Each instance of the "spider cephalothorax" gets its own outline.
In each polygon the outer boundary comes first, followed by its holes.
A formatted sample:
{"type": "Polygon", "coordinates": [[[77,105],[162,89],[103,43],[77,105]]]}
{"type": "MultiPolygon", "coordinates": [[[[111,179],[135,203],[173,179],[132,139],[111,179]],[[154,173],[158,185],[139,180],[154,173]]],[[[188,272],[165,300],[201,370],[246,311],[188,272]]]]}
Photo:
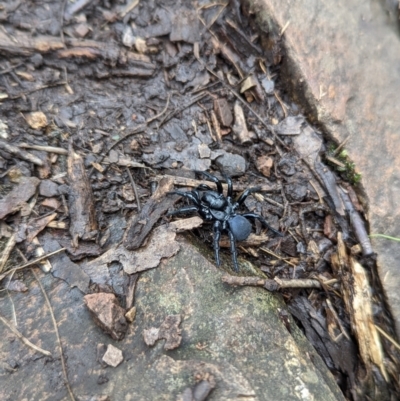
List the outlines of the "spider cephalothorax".
{"type": "Polygon", "coordinates": [[[185,214],[183,213],[197,212],[204,220],[213,222],[214,238],[213,244],[215,252],[216,265],[220,266],[219,249],[219,240],[223,231],[227,231],[230,241],[230,249],[235,270],[238,271],[236,241],[243,241],[250,235],[252,227],[248,218],[258,219],[264,226],[272,231],[277,235],[282,236],[280,232],[271,227],[263,217],[254,213],[250,213],[238,214],[236,211],[250,194],[261,190],[259,186],[245,190],[235,201],[231,199],[233,194],[232,185],[232,181],[228,176],[224,175],[228,188],[227,193],[224,197],[222,183],[218,178],[206,172],[196,171],[196,173],[201,174],[205,176],[216,184],[217,192],[207,185],[201,184],[194,190],[185,192],[181,191],[173,191],[172,194],[177,194],[190,200],[194,206],[187,206],[168,213],[168,215],[185,214]]]}

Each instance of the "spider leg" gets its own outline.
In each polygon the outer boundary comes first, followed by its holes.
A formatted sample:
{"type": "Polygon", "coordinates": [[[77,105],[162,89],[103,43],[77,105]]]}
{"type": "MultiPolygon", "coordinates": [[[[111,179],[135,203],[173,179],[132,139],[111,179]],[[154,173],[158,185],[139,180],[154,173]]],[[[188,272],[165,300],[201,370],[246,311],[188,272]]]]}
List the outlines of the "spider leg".
{"type": "Polygon", "coordinates": [[[219,250],[220,249],[219,242],[221,235],[222,227],[221,222],[217,220],[214,224],[213,227],[214,231],[214,235],[213,248],[214,246],[216,265],[219,266],[220,266],[219,250]]]}
{"type": "Polygon", "coordinates": [[[254,187],[246,190],[242,193],[236,201],[237,207],[236,205],[235,209],[242,205],[242,204],[248,196],[252,193],[259,192],[261,189],[261,187],[254,187]]]}
{"type": "Polygon", "coordinates": [[[216,177],[207,172],[203,171],[197,171],[196,169],[195,173],[203,175],[208,178],[213,182],[215,183],[219,194],[221,194],[223,193],[223,189],[221,181],[216,177]]]}
{"type": "Polygon", "coordinates": [[[227,196],[231,198],[233,194],[233,190],[232,181],[230,177],[225,174],[222,174],[226,182],[228,187],[227,196]]]}
{"type": "Polygon", "coordinates": [[[239,270],[237,258],[237,256],[236,241],[234,236],[230,229],[227,229],[230,241],[230,250],[235,271],[238,272],[239,270]]]}
{"type": "Polygon", "coordinates": [[[196,206],[188,206],[169,212],[168,212],[166,216],[170,216],[175,215],[189,213],[194,212],[198,212],[198,207],[196,206]]]}
{"type": "Polygon", "coordinates": [[[280,232],[269,225],[269,224],[261,215],[254,213],[246,213],[241,215],[244,217],[248,217],[257,219],[267,228],[273,232],[277,235],[283,237],[284,235],[280,232]]]}
{"type": "Polygon", "coordinates": [[[205,184],[200,184],[200,185],[196,187],[196,191],[200,190],[201,191],[212,191],[212,188],[209,186],[205,184]]]}
{"type": "Polygon", "coordinates": [[[172,191],[167,194],[176,194],[180,196],[184,197],[192,201],[196,206],[200,207],[200,200],[197,192],[193,191],[185,191],[187,192],[176,190],[178,191],[172,191]]]}

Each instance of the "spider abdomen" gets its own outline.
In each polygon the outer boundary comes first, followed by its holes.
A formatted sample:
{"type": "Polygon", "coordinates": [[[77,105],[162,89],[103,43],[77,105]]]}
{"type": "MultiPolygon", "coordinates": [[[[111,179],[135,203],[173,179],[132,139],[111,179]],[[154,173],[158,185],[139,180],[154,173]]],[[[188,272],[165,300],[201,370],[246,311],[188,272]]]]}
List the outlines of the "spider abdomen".
{"type": "Polygon", "coordinates": [[[244,217],[240,215],[236,215],[228,220],[229,228],[236,240],[241,241],[247,239],[251,232],[251,227],[252,229],[251,223],[244,217]]]}

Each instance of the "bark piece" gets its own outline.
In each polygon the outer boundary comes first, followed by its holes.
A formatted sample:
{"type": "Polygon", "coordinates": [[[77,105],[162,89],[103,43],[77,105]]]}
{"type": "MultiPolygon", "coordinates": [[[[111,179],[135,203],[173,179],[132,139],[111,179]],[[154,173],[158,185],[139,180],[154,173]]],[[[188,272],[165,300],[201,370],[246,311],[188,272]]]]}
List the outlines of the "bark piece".
{"type": "Polygon", "coordinates": [[[27,227],[27,232],[26,239],[28,243],[32,243],[30,242],[47,226],[49,222],[53,221],[57,216],[57,213],[52,213],[52,214],[36,220],[32,221],[27,227]]]}
{"type": "Polygon", "coordinates": [[[96,233],[97,229],[97,224],[95,218],[95,211],[92,191],[85,169],[84,163],[82,157],[75,153],[71,145],[68,160],[68,177],[70,185],[69,199],[70,219],[70,233],[72,237],[72,244],[77,248],[79,239],[92,239],[96,233]]]}
{"type": "Polygon", "coordinates": [[[372,295],[370,286],[366,272],[362,265],[352,257],[347,254],[346,247],[343,241],[341,232],[339,232],[337,237],[338,245],[337,253],[332,254],[331,258],[332,266],[341,278],[343,297],[348,314],[349,313],[352,324],[352,329],[358,342],[360,355],[368,371],[371,372],[374,364],[378,366],[385,380],[389,380],[384,361],[382,346],[378,332],[374,323],[372,295]]]}
{"type": "Polygon", "coordinates": [[[271,169],[273,166],[274,160],[272,157],[268,156],[261,156],[257,158],[256,165],[257,169],[266,177],[270,176],[271,169]]]}
{"type": "Polygon", "coordinates": [[[117,367],[123,360],[123,355],[121,350],[111,344],[109,344],[105,353],[102,359],[102,361],[106,363],[108,365],[113,367],[117,367]]]}
{"type": "Polygon", "coordinates": [[[45,53],[54,50],[61,49],[65,47],[64,43],[60,39],[49,36],[37,36],[33,37],[31,34],[19,31],[14,31],[12,36],[7,35],[6,31],[0,31],[0,50],[15,55],[20,55],[29,56],[36,52],[45,53]]]}
{"type": "Polygon", "coordinates": [[[240,143],[241,144],[247,144],[251,143],[250,133],[249,133],[246,122],[244,114],[243,109],[239,103],[238,101],[237,101],[234,106],[235,123],[234,124],[232,128],[236,138],[240,143]]]}
{"type": "Polygon", "coordinates": [[[9,214],[14,213],[21,209],[26,202],[35,194],[37,186],[39,185],[40,180],[35,177],[27,177],[22,179],[20,183],[9,193],[0,201],[0,219],[2,219],[9,214]]]}
{"type": "Polygon", "coordinates": [[[171,350],[176,348],[180,345],[182,338],[181,333],[182,331],[179,327],[181,320],[181,315],[168,315],[165,319],[159,328],[152,327],[152,328],[143,331],[144,340],[147,345],[152,346],[160,339],[164,339],[167,341],[164,345],[164,350],[171,350]]]}
{"type": "Polygon", "coordinates": [[[233,116],[227,100],[223,98],[219,99],[214,100],[214,109],[220,121],[222,126],[229,127],[232,125],[233,120],[233,116]]]}
{"type": "Polygon", "coordinates": [[[139,214],[132,219],[130,221],[124,237],[124,246],[129,250],[134,250],[140,247],[154,225],[165,212],[173,205],[174,201],[173,197],[167,195],[173,188],[173,180],[169,178],[164,178],[160,180],[159,185],[156,191],[149,199],[139,214]],[[145,225],[141,223],[145,221],[145,225]]]}
{"type": "Polygon", "coordinates": [[[114,294],[106,293],[99,293],[95,294],[85,295],[84,300],[94,319],[95,323],[107,333],[115,340],[121,340],[124,338],[128,325],[124,315],[125,315],[124,309],[119,305],[116,297],[114,294]]]}
{"type": "Polygon", "coordinates": [[[176,348],[180,345],[182,338],[181,333],[182,331],[179,327],[181,320],[181,315],[168,315],[160,327],[159,338],[167,339],[164,347],[165,350],[171,350],[176,348]]]}
{"type": "Polygon", "coordinates": [[[42,160],[36,156],[33,155],[28,152],[25,151],[16,146],[10,144],[4,141],[0,140],[0,149],[4,149],[7,152],[12,154],[21,159],[25,160],[34,164],[38,166],[43,166],[44,164],[42,160]]]}
{"type": "Polygon", "coordinates": [[[199,20],[196,14],[196,11],[194,10],[185,9],[180,13],[175,16],[174,22],[171,27],[170,40],[173,42],[179,41],[183,41],[189,43],[194,43],[198,41],[200,37],[200,31],[199,20]]]}

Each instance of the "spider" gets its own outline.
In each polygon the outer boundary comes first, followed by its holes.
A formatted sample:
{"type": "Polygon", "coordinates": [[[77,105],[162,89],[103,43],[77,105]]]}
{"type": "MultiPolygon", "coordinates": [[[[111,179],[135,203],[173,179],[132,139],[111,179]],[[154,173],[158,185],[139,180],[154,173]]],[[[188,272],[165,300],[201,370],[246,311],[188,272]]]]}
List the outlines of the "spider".
{"type": "Polygon", "coordinates": [[[168,216],[193,212],[197,212],[205,221],[214,222],[213,226],[214,236],[213,245],[215,253],[216,266],[220,266],[219,243],[222,231],[227,231],[230,241],[230,251],[235,271],[239,271],[237,257],[236,241],[242,241],[248,238],[251,232],[252,226],[248,218],[258,219],[264,226],[279,236],[283,236],[283,234],[271,227],[261,215],[254,213],[250,213],[238,214],[236,211],[250,194],[255,192],[260,191],[261,187],[253,187],[246,190],[238,197],[236,201],[232,200],[233,191],[231,178],[223,174],[228,187],[227,196],[224,197],[222,183],[218,178],[204,171],[195,171],[195,173],[200,174],[206,177],[216,184],[217,192],[204,183],[200,185],[192,191],[174,191],[169,194],[177,194],[190,200],[194,204],[191,206],[186,206],[168,213],[168,216]]]}

